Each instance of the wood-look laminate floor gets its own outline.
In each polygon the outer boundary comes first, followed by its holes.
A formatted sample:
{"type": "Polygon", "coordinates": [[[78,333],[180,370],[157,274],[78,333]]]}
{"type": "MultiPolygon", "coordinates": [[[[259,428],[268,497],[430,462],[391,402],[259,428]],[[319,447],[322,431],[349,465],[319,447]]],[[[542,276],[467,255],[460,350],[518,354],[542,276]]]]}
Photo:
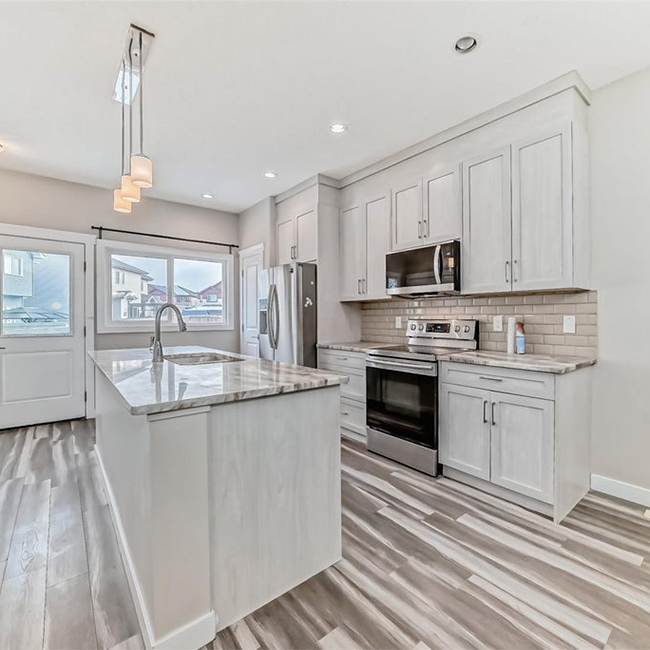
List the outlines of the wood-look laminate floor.
{"type": "MultiPolygon", "coordinates": [[[[440,648],[650,648],[650,520],[643,518],[643,508],[594,493],[585,498],[561,527],[533,513],[448,480],[430,478],[369,453],[360,444],[345,440],[342,447],[344,560],[222,632],[206,650],[274,648],[283,650],[312,648],[328,650],[402,648],[421,650],[440,648]]],[[[142,642],[94,457],[93,422],[77,421],[0,432],[0,650],[49,647],[69,650],[92,648],[141,648],[142,642]]]]}

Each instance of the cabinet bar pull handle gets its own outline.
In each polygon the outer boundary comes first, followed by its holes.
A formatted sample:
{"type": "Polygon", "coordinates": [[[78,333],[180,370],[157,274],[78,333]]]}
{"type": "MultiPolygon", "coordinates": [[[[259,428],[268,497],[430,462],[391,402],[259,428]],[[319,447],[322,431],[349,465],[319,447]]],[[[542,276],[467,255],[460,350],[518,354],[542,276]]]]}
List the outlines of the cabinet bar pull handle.
{"type": "Polygon", "coordinates": [[[358,279],[358,285],[357,290],[358,294],[361,294],[361,279],[358,279]]]}
{"type": "Polygon", "coordinates": [[[509,273],[509,269],[510,263],[511,262],[507,261],[505,263],[505,279],[506,283],[509,283],[510,282],[509,273]]]}
{"type": "Polygon", "coordinates": [[[429,230],[428,223],[427,219],[424,219],[423,224],[423,238],[426,237],[428,237],[429,233],[429,230]]]}
{"type": "Polygon", "coordinates": [[[495,418],[495,409],[496,403],[494,402],[493,401],[491,406],[492,420],[492,425],[494,426],[497,424],[495,418]]]}
{"type": "Polygon", "coordinates": [[[418,238],[421,239],[422,237],[422,221],[418,221],[418,238]]]}
{"type": "Polygon", "coordinates": [[[362,292],[364,295],[367,291],[366,290],[366,278],[362,279],[362,292]]]}
{"type": "Polygon", "coordinates": [[[483,376],[479,376],[480,379],[485,380],[500,382],[504,381],[503,380],[503,378],[495,377],[483,376]]]}
{"type": "Polygon", "coordinates": [[[513,260],[513,282],[517,283],[516,282],[518,281],[517,276],[517,268],[518,260],[514,259],[516,260],[513,260]]]}
{"type": "Polygon", "coordinates": [[[487,409],[488,401],[486,400],[484,400],[483,405],[483,423],[488,423],[487,414],[487,409]]]}

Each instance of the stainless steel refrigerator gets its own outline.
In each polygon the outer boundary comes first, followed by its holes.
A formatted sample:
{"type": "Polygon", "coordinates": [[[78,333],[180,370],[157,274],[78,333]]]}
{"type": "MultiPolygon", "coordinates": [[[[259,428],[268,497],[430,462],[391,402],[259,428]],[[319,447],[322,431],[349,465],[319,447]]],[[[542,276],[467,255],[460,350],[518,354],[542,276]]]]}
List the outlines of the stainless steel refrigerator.
{"type": "Polygon", "coordinates": [[[260,271],[259,279],[259,335],[260,357],[277,361],[312,367],[316,367],[317,363],[316,347],[317,341],[317,299],[316,264],[292,263],[260,271]]]}

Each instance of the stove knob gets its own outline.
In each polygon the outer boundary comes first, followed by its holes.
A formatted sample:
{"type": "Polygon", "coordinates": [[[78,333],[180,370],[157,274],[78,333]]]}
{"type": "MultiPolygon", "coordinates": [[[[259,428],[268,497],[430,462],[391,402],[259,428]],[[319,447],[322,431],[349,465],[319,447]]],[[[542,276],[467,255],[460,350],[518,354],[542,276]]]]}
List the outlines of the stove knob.
{"type": "Polygon", "coordinates": [[[416,325],[415,323],[411,323],[410,325],[410,329],[413,330],[415,330],[417,326],[416,325]]]}
{"type": "Polygon", "coordinates": [[[419,324],[418,326],[418,330],[421,331],[425,330],[424,329],[424,324],[419,324]]]}
{"type": "Polygon", "coordinates": [[[467,324],[464,328],[464,332],[467,333],[469,333],[471,329],[472,328],[468,325],[467,324]]]}
{"type": "Polygon", "coordinates": [[[456,325],[454,329],[454,330],[456,333],[460,332],[461,327],[458,325],[456,325]]]}

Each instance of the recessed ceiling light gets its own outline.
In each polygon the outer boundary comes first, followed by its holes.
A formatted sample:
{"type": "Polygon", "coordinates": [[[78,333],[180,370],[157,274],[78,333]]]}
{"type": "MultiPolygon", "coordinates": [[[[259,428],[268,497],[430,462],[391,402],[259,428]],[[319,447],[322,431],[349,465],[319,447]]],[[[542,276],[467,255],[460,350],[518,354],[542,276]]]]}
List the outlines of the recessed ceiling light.
{"type": "Polygon", "coordinates": [[[455,47],[455,51],[460,54],[469,53],[477,47],[478,43],[477,39],[472,36],[466,36],[459,38],[456,42],[455,47]]]}
{"type": "Polygon", "coordinates": [[[330,131],[334,133],[342,133],[347,130],[348,126],[342,123],[334,123],[329,126],[330,131]]]}
{"type": "Polygon", "coordinates": [[[270,179],[275,178],[279,175],[276,172],[272,171],[265,171],[263,175],[265,175],[263,176],[270,179]]]}
{"type": "Polygon", "coordinates": [[[213,197],[213,195],[209,193],[203,193],[202,196],[202,198],[207,199],[212,199],[213,197]]]}

